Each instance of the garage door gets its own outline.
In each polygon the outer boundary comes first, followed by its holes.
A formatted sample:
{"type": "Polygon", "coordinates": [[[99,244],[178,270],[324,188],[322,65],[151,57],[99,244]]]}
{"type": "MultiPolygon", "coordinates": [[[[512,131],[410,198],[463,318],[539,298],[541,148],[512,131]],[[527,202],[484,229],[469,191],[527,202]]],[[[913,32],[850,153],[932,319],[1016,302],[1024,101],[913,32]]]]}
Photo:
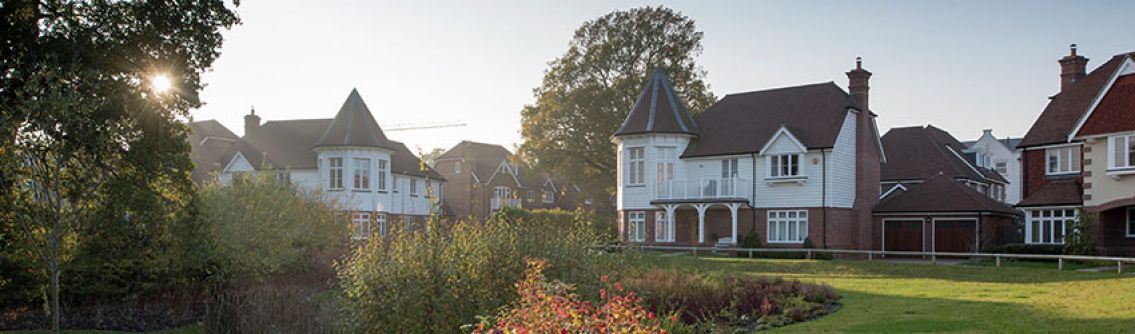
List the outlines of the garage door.
{"type": "Polygon", "coordinates": [[[935,226],[935,251],[940,252],[973,252],[976,241],[976,221],[946,221],[936,220],[934,224],[935,226]]]}
{"type": "Polygon", "coordinates": [[[886,221],[884,226],[885,230],[884,236],[885,240],[885,251],[922,251],[923,243],[922,239],[923,233],[922,227],[923,223],[920,221],[886,221]]]}

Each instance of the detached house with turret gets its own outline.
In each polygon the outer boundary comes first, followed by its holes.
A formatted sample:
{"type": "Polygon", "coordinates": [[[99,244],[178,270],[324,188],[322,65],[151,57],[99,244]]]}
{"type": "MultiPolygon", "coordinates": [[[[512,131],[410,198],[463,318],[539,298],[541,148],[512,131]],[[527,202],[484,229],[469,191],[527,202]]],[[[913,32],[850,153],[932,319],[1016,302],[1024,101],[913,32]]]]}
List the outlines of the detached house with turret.
{"type": "Polygon", "coordinates": [[[298,190],[317,195],[334,203],[349,216],[357,238],[365,238],[376,234],[381,235],[393,228],[417,229],[423,227],[429,215],[439,209],[445,180],[435,171],[422,163],[404,144],[387,138],[357,91],[353,89],[334,118],[269,121],[263,123],[254,111],[245,117],[245,134],[239,138],[219,123],[213,120],[190,123],[191,156],[195,165],[193,176],[199,183],[211,180],[227,183],[244,174],[270,173],[282,182],[294,184],[298,190]]]}
{"type": "Polygon", "coordinates": [[[700,114],[692,116],[662,70],[654,71],[621,127],[612,136],[618,160],[617,206],[621,239],[635,243],[696,245],[733,244],[753,230],[760,234],[763,245],[770,247],[801,247],[808,238],[818,247],[868,249],[875,247],[876,239],[872,232],[872,209],[880,195],[880,162],[885,160],[874,115],[867,106],[869,73],[858,64],[848,73],[850,94],[832,82],[730,94],[700,114]]]}

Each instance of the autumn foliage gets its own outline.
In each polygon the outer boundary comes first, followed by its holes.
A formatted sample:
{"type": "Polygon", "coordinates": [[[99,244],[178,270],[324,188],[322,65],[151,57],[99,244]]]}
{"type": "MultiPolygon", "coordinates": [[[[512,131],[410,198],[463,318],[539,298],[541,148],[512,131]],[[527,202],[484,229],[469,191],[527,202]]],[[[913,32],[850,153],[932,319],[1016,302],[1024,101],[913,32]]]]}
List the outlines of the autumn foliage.
{"type": "MultiPolygon", "coordinates": [[[[519,299],[515,307],[505,311],[494,322],[485,320],[472,333],[479,334],[514,333],[666,333],[663,322],[641,305],[639,298],[634,292],[628,291],[619,283],[614,283],[600,290],[600,302],[596,304],[581,300],[571,285],[556,281],[549,282],[543,273],[547,266],[546,260],[528,260],[524,279],[516,285],[519,299]]],[[[603,283],[608,285],[608,280],[604,276],[603,283]]]]}

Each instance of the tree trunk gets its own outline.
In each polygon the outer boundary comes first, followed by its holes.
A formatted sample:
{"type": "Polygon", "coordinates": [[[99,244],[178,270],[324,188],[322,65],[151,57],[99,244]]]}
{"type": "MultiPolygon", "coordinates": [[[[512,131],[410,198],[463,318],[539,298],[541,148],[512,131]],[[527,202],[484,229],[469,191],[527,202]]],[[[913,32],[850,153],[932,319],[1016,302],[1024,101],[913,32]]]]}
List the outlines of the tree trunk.
{"type": "Polygon", "coordinates": [[[59,334],[60,332],[60,302],[59,293],[60,289],[59,284],[59,272],[57,259],[55,259],[50,273],[51,277],[52,309],[52,328],[54,333],[59,334]]]}

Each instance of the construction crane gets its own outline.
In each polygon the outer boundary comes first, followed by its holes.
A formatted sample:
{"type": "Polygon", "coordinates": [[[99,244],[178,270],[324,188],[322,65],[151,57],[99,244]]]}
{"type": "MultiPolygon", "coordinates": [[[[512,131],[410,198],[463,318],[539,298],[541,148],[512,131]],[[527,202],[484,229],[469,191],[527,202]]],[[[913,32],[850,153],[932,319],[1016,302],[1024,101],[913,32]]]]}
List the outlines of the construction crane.
{"type": "Polygon", "coordinates": [[[402,123],[386,124],[380,127],[385,131],[402,131],[439,128],[462,127],[466,125],[465,121],[459,120],[453,121],[436,121],[418,122],[402,123]]]}

